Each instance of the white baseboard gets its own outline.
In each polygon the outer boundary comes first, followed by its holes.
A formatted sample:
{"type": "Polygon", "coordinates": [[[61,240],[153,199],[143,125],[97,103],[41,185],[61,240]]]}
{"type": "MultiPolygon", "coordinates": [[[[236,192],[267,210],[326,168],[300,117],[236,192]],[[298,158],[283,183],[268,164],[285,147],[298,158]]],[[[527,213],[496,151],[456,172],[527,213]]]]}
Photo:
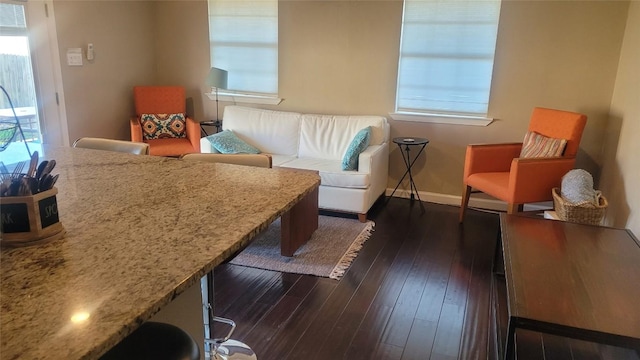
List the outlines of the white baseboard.
{"type": "MultiPolygon", "coordinates": [[[[460,206],[462,197],[455,195],[418,191],[418,195],[422,201],[431,202],[439,204],[460,206]]],[[[501,200],[476,197],[472,195],[469,202],[469,207],[497,211],[507,211],[507,204],[501,200]]],[[[553,208],[553,202],[549,201],[550,202],[544,202],[532,204],[525,204],[524,211],[547,210],[553,208]]],[[[410,198],[410,192],[406,190],[397,189],[393,197],[410,198]]],[[[389,196],[392,193],[393,189],[387,188],[385,195],[389,196]]]]}

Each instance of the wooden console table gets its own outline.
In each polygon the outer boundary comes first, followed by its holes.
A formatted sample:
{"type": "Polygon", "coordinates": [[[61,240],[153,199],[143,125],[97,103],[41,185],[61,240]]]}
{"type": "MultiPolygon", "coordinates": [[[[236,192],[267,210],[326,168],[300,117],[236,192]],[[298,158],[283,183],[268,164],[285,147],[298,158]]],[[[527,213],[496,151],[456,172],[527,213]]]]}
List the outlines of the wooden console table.
{"type": "Polygon", "coordinates": [[[515,358],[515,333],[518,328],[583,340],[640,350],[640,308],[638,304],[640,292],[640,244],[629,230],[577,224],[512,215],[500,214],[502,249],[506,283],[508,316],[507,337],[504,351],[505,359],[515,358]]]}

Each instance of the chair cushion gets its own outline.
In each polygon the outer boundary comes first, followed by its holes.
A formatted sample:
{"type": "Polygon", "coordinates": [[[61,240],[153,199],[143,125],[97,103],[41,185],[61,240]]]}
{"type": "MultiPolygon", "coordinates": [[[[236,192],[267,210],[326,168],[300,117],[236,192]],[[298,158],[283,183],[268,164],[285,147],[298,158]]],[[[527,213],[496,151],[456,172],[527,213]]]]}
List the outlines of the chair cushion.
{"type": "Polygon", "coordinates": [[[187,138],[175,139],[171,138],[171,139],[164,138],[166,139],[155,139],[144,141],[150,145],[149,154],[157,156],[179,156],[184,154],[191,153],[199,152],[187,138]]]}
{"type": "Polygon", "coordinates": [[[214,148],[221,153],[226,154],[248,153],[251,154],[259,154],[261,151],[253,146],[248,144],[236,136],[233,131],[229,130],[224,130],[224,131],[208,136],[207,138],[211,143],[214,148]]]}
{"type": "Polygon", "coordinates": [[[551,138],[532,131],[526,133],[520,154],[520,158],[554,157],[562,156],[567,143],[567,139],[561,139],[551,138]]]}
{"type": "Polygon", "coordinates": [[[487,194],[506,202],[511,202],[508,191],[509,183],[509,172],[489,172],[487,173],[478,173],[470,175],[467,179],[466,184],[487,194]]]}
{"type": "Polygon", "coordinates": [[[342,162],[342,170],[357,170],[358,166],[358,162],[359,154],[363,151],[369,146],[371,134],[371,127],[369,126],[359,131],[354,137],[347,149],[344,155],[342,162]]]}
{"type": "Polygon", "coordinates": [[[186,120],[184,114],[141,114],[140,121],[143,131],[143,139],[148,140],[167,138],[186,138],[186,120]]]}

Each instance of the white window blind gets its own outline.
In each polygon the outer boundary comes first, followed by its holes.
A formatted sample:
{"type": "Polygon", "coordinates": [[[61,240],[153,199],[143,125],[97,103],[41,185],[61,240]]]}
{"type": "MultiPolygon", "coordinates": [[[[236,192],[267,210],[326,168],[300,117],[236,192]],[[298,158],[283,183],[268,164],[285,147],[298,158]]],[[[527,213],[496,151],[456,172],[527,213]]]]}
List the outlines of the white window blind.
{"type": "Polygon", "coordinates": [[[403,16],[396,105],[396,112],[472,116],[486,116],[488,105],[500,8],[500,0],[477,1],[469,0],[405,0],[403,16]]]}
{"type": "Polygon", "coordinates": [[[278,0],[208,0],[209,14],[209,33],[211,53],[211,66],[223,69],[228,71],[228,89],[241,93],[273,95],[278,94],[278,0]]]}

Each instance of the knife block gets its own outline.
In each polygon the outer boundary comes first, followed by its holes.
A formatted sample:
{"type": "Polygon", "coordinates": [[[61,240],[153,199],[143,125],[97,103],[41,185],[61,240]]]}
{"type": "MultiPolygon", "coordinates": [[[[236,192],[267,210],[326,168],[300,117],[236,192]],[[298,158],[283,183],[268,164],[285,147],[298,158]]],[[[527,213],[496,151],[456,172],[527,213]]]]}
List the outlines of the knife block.
{"type": "Polygon", "coordinates": [[[56,195],[59,191],[55,188],[29,196],[0,197],[0,212],[2,220],[0,229],[2,233],[2,238],[0,244],[7,247],[19,247],[40,244],[55,240],[61,238],[64,234],[64,228],[59,220],[56,195]]]}

